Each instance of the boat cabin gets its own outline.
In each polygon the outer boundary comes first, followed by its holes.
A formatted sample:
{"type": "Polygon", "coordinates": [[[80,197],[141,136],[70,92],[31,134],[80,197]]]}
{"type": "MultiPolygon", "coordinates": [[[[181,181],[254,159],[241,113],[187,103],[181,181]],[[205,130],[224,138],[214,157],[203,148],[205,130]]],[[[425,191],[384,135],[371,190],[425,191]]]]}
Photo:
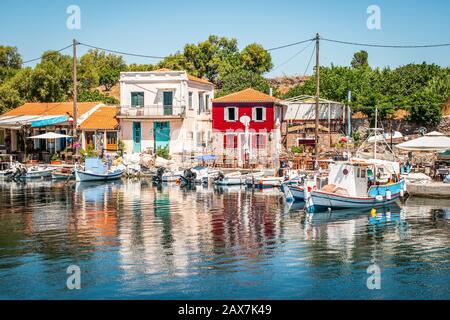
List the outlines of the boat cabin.
{"type": "Polygon", "coordinates": [[[379,160],[373,160],[353,159],[352,161],[348,161],[332,163],[329,167],[330,171],[328,179],[328,190],[332,185],[334,189],[333,192],[352,197],[366,197],[372,193],[372,191],[378,194],[382,193],[384,196],[384,192],[377,186],[397,182],[400,170],[398,162],[394,162],[379,160]],[[372,186],[376,186],[376,188],[371,188],[372,186]]]}

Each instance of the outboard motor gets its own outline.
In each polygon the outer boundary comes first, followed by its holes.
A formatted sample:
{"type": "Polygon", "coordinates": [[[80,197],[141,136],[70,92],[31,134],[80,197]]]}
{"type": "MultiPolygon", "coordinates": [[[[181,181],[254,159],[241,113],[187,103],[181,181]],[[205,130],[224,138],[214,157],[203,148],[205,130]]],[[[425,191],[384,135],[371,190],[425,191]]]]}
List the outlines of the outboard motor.
{"type": "Polygon", "coordinates": [[[156,172],[156,174],[153,178],[153,181],[158,182],[162,182],[162,175],[164,174],[165,170],[165,168],[163,167],[159,167],[156,172]]]}
{"type": "Polygon", "coordinates": [[[218,175],[215,177],[214,176],[214,181],[222,181],[224,178],[225,177],[222,171],[219,171],[218,175]]]}
{"type": "Polygon", "coordinates": [[[196,175],[195,171],[194,173],[191,169],[185,169],[182,176],[181,177],[182,182],[186,184],[195,184],[196,175]]]}

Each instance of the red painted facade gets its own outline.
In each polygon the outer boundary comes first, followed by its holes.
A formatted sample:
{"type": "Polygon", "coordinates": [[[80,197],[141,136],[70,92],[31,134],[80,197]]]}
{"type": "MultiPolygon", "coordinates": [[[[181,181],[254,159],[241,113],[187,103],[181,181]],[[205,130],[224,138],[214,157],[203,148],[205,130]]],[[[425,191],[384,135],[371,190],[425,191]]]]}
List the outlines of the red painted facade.
{"type": "Polygon", "coordinates": [[[271,132],[275,127],[275,109],[281,107],[272,102],[251,102],[253,103],[245,102],[234,103],[232,102],[213,102],[212,113],[212,124],[213,130],[224,132],[228,130],[241,131],[245,131],[245,126],[239,121],[240,117],[246,115],[252,118],[252,111],[254,107],[266,107],[266,117],[265,121],[259,121],[257,122],[252,119],[249,126],[249,130],[255,132],[265,131],[266,132],[271,132]],[[238,114],[235,122],[225,121],[224,114],[225,107],[237,107],[238,114]]]}

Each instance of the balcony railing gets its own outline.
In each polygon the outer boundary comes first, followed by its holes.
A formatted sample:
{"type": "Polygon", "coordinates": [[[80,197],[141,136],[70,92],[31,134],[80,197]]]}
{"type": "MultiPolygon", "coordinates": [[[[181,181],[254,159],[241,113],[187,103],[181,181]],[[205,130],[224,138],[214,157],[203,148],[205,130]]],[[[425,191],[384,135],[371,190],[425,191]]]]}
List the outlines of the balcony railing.
{"type": "Polygon", "coordinates": [[[132,106],[130,105],[122,105],[120,109],[119,116],[122,117],[184,117],[186,108],[185,106],[157,105],[132,106]]]}

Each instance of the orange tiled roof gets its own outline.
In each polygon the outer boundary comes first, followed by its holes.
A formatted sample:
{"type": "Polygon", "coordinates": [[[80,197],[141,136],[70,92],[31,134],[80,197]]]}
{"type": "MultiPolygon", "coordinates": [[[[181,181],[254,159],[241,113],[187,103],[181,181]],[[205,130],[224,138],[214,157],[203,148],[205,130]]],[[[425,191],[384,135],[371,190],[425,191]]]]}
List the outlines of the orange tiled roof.
{"type": "MultiPolygon", "coordinates": [[[[192,81],[207,84],[212,84],[212,83],[205,79],[199,78],[189,74],[187,74],[189,82],[190,81],[192,81]]],[[[160,68],[162,69],[153,70],[156,72],[167,72],[176,71],[166,68],[160,68]]]]}
{"type": "MultiPolygon", "coordinates": [[[[2,114],[5,116],[11,116],[34,115],[66,115],[67,112],[72,115],[73,111],[73,102],[58,102],[54,103],[25,103],[25,104],[7,112],[8,113],[2,114]]],[[[77,104],[78,108],[78,115],[80,116],[87,112],[100,103],[101,102],[82,102],[77,104]]]]}
{"type": "Polygon", "coordinates": [[[268,95],[264,93],[251,88],[248,88],[241,91],[237,92],[218,98],[214,99],[213,102],[275,102],[279,100],[272,96],[268,95]]]}
{"type": "Polygon", "coordinates": [[[117,129],[119,124],[116,116],[118,112],[118,108],[111,106],[102,106],[89,116],[86,120],[81,123],[80,128],[83,130],[95,129],[112,130],[117,129]]]}

